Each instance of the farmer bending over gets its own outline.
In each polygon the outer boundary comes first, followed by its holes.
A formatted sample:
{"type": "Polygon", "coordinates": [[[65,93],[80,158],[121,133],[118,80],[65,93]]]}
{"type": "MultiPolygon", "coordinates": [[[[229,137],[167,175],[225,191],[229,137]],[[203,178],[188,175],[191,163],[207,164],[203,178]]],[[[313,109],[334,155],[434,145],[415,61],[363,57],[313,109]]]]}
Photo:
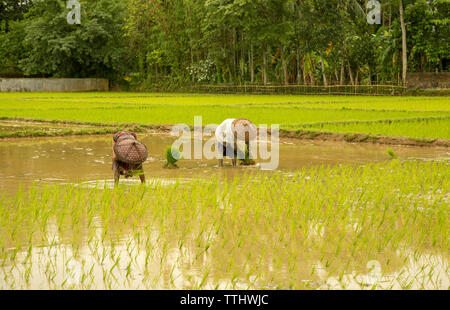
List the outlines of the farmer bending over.
{"type": "Polygon", "coordinates": [[[226,119],[216,128],[215,135],[218,145],[218,151],[223,150],[222,156],[219,155],[219,167],[223,167],[223,156],[227,156],[232,158],[232,165],[236,167],[236,160],[239,152],[239,159],[245,159],[245,150],[240,150],[237,142],[244,142],[250,157],[250,142],[255,140],[257,130],[255,125],[249,120],[240,118],[242,119],[226,119]]]}
{"type": "Polygon", "coordinates": [[[113,159],[112,170],[114,171],[114,175],[115,183],[117,184],[121,175],[123,175],[127,178],[132,176],[138,174],[142,183],[146,182],[145,181],[145,177],[142,165],[142,163],[137,165],[131,164],[126,163],[121,161],[116,158],[116,155],[114,150],[116,143],[120,142],[126,139],[130,139],[137,140],[137,137],[135,133],[127,131],[118,131],[113,137],[112,147],[113,153],[113,159]]]}

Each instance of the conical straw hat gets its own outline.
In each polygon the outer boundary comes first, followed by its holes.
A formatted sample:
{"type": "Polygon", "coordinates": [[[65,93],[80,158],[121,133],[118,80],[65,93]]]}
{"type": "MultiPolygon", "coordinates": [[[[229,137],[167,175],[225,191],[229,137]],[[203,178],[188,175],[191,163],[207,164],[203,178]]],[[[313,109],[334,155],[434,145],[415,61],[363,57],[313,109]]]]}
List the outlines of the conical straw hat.
{"type": "Polygon", "coordinates": [[[118,160],[125,163],[138,165],[142,163],[147,159],[148,155],[148,150],[144,144],[134,139],[125,139],[121,140],[115,144],[114,151],[118,160]]]}
{"type": "Polygon", "coordinates": [[[243,141],[247,142],[255,140],[257,135],[257,129],[255,125],[250,121],[246,119],[241,118],[233,121],[232,125],[232,129],[235,137],[238,141],[243,141]]]}

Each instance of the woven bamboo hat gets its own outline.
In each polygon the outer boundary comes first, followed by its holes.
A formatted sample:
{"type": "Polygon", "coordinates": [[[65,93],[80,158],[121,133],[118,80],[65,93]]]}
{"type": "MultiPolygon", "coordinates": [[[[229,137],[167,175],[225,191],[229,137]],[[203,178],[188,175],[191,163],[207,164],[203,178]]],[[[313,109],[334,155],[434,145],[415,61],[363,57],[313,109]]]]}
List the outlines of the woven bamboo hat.
{"type": "Polygon", "coordinates": [[[243,141],[247,142],[255,140],[257,135],[257,129],[255,125],[250,121],[247,119],[240,118],[233,121],[232,125],[232,129],[235,137],[238,141],[243,141]]]}
{"type": "Polygon", "coordinates": [[[123,139],[115,144],[114,151],[118,160],[126,163],[131,164],[138,165],[146,161],[148,154],[148,150],[144,144],[134,139],[123,139]]]}

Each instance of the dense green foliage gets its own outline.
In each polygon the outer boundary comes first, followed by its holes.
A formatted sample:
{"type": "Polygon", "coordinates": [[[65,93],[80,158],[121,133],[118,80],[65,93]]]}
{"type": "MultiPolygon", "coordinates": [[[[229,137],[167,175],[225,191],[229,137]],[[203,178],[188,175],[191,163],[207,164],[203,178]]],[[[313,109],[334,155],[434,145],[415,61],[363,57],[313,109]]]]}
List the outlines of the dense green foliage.
{"type": "Polygon", "coordinates": [[[2,34],[0,49],[0,67],[8,67],[14,71],[20,71],[27,75],[32,75],[55,77],[103,77],[112,78],[122,71],[121,65],[125,54],[125,47],[123,39],[124,15],[125,11],[121,1],[112,1],[104,0],[90,1],[80,0],[82,10],[81,25],[71,25],[67,23],[67,16],[66,1],[56,0],[45,1],[35,1],[33,6],[28,12],[25,19],[21,22],[11,23],[11,31],[2,34]]]}
{"type": "Polygon", "coordinates": [[[0,72],[55,77],[106,77],[122,81],[127,80],[133,87],[140,86],[148,88],[176,86],[195,83],[256,83],[324,85],[339,84],[401,83],[403,62],[407,63],[409,71],[449,71],[449,0],[426,0],[381,1],[381,25],[368,25],[366,17],[371,8],[366,8],[367,0],[174,0],[167,1],[149,0],[81,0],[81,25],[69,25],[65,19],[69,11],[64,0],[38,0],[32,2],[0,1],[0,72]],[[406,33],[407,59],[402,59],[402,33],[399,10],[402,4],[406,33]]]}
{"type": "Polygon", "coordinates": [[[0,30],[3,32],[8,32],[10,29],[10,22],[23,19],[24,15],[29,9],[31,6],[31,0],[20,0],[22,1],[14,0],[2,0],[0,3],[0,30]]]}

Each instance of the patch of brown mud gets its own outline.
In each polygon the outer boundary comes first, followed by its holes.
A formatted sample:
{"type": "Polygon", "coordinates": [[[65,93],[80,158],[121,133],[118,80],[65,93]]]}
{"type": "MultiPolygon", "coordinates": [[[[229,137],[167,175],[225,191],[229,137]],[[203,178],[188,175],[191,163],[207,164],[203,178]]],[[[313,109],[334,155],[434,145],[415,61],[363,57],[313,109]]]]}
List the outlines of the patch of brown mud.
{"type": "MultiPolygon", "coordinates": [[[[450,147],[450,140],[442,139],[436,139],[414,138],[398,136],[387,136],[375,135],[360,133],[342,133],[324,132],[301,130],[302,131],[286,130],[281,129],[279,132],[279,138],[286,138],[306,140],[327,141],[357,143],[366,143],[390,145],[427,147],[450,147]]],[[[170,134],[173,125],[162,124],[160,125],[149,125],[150,131],[153,133],[170,134]]],[[[266,133],[270,136],[271,132],[269,128],[266,133]]]]}
{"type": "Polygon", "coordinates": [[[393,145],[415,146],[426,147],[450,147],[450,140],[442,139],[429,139],[413,138],[397,136],[385,136],[365,134],[339,133],[324,132],[308,131],[304,130],[298,131],[284,130],[280,130],[279,135],[282,138],[306,139],[310,140],[331,141],[355,143],[369,143],[393,145]]]}
{"type": "MultiPolygon", "coordinates": [[[[436,139],[414,138],[398,136],[385,136],[360,133],[338,133],[318,131],[298,130],[287,130],[279,129],[279,138],[287,138],[322,141],[330,141],[354,143],[366,143],[390,145],[430,147],[450,147],[450,140],[444,139],[436,139]]],[[[67,125],[88,126],[116,128],[128,129],[137,132],[144,132],[154,134],[169,135],[174,125],[166,124],[150,124],[128,123],[112,123],[90,122],[67,120],[56,121],[52,120],[43,120],[27,118],[5,118],[1,121],[29,122],[39,124],[67,125]]],[[[102,133],[96,133],[88,132],[83,135],[97,135],[102,133]]],[[[271,134],[270,129],[268,129],[268,135],[271,134]]],[[[194,126],[189,126],[192,130],[194,126]]]]}

